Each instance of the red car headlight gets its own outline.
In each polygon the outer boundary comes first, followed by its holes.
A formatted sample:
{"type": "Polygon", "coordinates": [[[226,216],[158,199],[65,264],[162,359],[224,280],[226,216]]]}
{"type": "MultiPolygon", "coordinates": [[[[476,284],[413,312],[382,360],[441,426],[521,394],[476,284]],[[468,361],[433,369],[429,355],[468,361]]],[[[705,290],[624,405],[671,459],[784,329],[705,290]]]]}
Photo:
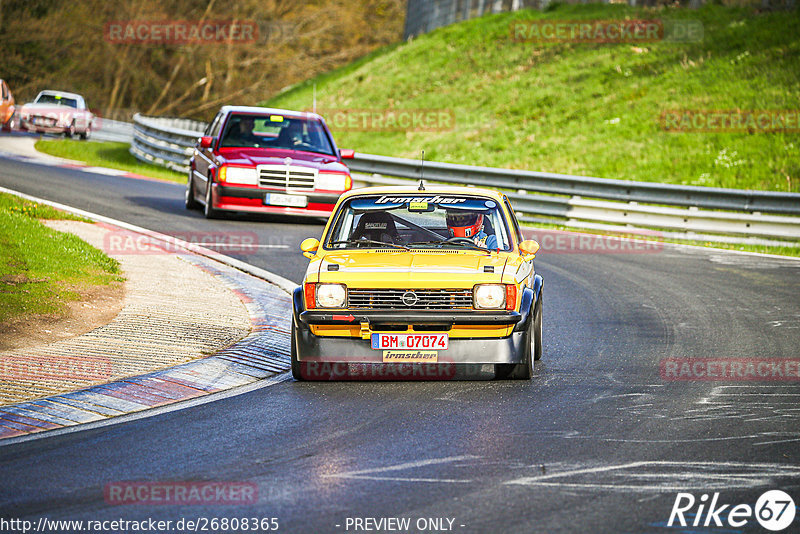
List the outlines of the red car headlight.
{"type": "Polygon", "coordinates": [[[332,191],[346,191],[352,188],[352,180],[349,174],[343,173],[319,172],[317,179],[317,188],[332,191]]]}
{"type": "Polygon", "coordinates": [[[255,168],[249,167],[240,167],[227,165],[223,165],[219,171],[219,181],[223,183],[245,185],[258,185],[258,174],[255,168]]]}

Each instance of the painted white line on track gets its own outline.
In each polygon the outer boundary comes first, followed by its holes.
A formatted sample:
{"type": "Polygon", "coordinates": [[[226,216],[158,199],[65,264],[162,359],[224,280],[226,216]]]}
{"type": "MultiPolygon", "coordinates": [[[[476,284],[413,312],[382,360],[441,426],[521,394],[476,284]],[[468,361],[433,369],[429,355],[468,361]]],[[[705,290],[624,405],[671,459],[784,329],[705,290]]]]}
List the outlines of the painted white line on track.
{"type": "Polygon", "coordinates": [[[455,456],[407,462],[395,465],[341,473],[325,474],[321,478],[366,478],[367,475],[390,472],[421,467],[455,462],[465,460],[474,460],[481,457],[469,455],[463,455],[459,456],[455,456]]]}

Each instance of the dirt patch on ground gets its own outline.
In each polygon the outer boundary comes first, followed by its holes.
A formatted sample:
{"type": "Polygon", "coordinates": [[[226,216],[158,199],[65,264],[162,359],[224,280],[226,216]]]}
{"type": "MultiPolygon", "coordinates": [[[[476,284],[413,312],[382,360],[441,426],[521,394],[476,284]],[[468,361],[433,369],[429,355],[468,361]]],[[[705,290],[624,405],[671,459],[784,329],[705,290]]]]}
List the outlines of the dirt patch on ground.
{"type": "Polygon", "coordinates": [[[125,285],[121,281],[107,285],[95,286],[91,288],[77,291],[83,297],[79,300],[66,302],[67,311],[64,316],[39,315],[23,317],[13,320],[8,324],[0,324],[0,350],[17,349],[55,342],[81,335],[111,322],[121,311],[125,294],[125,285]]]}

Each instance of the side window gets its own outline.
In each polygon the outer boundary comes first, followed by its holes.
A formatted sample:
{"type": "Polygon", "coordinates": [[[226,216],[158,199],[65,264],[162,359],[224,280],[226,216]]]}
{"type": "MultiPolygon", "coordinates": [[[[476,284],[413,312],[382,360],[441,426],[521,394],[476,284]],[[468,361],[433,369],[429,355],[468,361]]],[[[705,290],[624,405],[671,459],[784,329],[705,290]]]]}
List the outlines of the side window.
{"type": "Polygon", "coordinates": [[[9,98],[8,93],[8,88],[5,82],[4,81],[0,81],[0,85],[2,88],[2,98],[3,100],[7,100],[9,98]]]}
{"type": "Polygon", "coordinates": [[[218,113],[217,115],[207,128],[205,134],[207,136],[213,136],[211,137],[217,136],[219,132],[219,128],[221,123],[222,113],[218,113]]]}
{"type": "Polygon", "coordinates": [[[513,230],[515,234],[518,243],[523,240],[520,227],[515,213],[507,197],[504,197],[506,208],[511,215],[513,223],[513,230]]]}

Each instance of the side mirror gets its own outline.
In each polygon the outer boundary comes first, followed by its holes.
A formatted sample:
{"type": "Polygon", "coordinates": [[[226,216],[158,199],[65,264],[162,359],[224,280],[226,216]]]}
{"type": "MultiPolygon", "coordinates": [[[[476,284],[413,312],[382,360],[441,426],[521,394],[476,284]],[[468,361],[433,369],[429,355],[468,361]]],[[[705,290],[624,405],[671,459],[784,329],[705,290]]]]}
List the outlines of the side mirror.
{"type": "Polygon", "coordinates": [[[199,141],[200,147],[206,149],[211,147],[213,143],[213,137],[209,136],[202,136],[199,141]]]}
{"type": "Polygon", "coordinates": [[[353,149],[340,149],[340,157],[343,159],[353,159],[355,156],[355,150],[353,149]]]}
{"type": "Polygon", "coordinates": [[[304,256],[310,259],[314,256],[319,247],[320,243],[318,239],[312,238],[307,238],[300,243],[300,248],[304,256]]]}
{"type": "Polygon", "coordinates": [[[534,240],[524,240],[519,245],[520,252],[522,253],[523,257],[528,256],[535,256],[535,253],[539,250],[540,246],[538,242],[534,240]]]}

